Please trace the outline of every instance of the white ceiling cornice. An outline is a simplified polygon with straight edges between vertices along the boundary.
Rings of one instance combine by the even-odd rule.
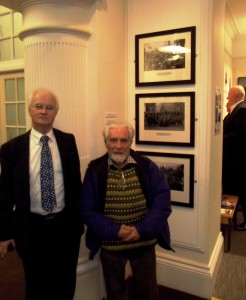
[[[4,6],[12,10],[20,12],[25,8],[33,5],[50,3],[63,4],[72,5],[86,8],[91,6],[97,0],[0,0],[0,5]]]
[[[233,17],[230,9],[226,3],[225,12],[225,27],[227,31],[230,35],[232,39],[238,34],[238,30]]]

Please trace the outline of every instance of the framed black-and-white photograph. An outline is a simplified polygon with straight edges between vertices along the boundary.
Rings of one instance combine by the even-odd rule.
[[[194,25],[193,27],[189,27],[170,30],[151,33],[141,34],[135,36],[135,62],[136,86],[164,85],[177,84],[188,84],[195,83],[195,62],[196,28]]]
[[[162,93],[140,94],[135,95],[136,106],[135,109],[136,114],[135,118],[136,122],[136,144],[162,145],[183,146],[189,147],[194,145],[195,117],[195,92],[177,92],[175,93]]]
[[[161,172],[163,172],[169,184],[171,191],[171,201],[172,205],[182,206],[187,207],[194,207],[194,155],[184,154],[163,153],[159,153],[136,151],[140,154],[146,156],[152,160],[159,168]]]
[[[221,121],[222,115],[221,117],[222,111],[222,107],[221,109],[222,102],[221,89],[217,87],[216,86],[215,99],[215,134],[219,134],[221,131]]]

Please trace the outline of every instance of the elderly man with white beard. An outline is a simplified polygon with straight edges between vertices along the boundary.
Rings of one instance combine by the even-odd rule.
[[[105,126],[103,133],[107,154],[90,162],[86,172],[81,193],[80,210],[87,228],[86,239],[86,244],[90,251],[91,260],[99,250],[102,264],[107,294],[107,300],[124,300],[128,299],[125,281],[125,265],[129,261],[132,270],[136,299],[147,300],[158,300],[158,289],[156,275],[156,262],[155,247],[157,243],[162,247],[168,250],[172,250],[170,246],[170,236],[168,218],[171,213],[170,189],[164,175],[155,163],[131,149],[132,142],[134,137],[134,128],[129,123],[114,123]]]

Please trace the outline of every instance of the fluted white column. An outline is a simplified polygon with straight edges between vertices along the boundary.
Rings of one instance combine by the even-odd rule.
[[[87,142],[86,124],[87,82],[88,44],[91,34],[91,30],[87,22],[94,13],[93,6],[93,0],[16,0],[13,2],[16,9],[22,13],[23,17],[23,26],[19,36],[23,41],[24,51],[25,90],[27,94],[37,87],[45,87],[50,89],[58,96],[60,107],[54,126],[64,131],[75,134],[82,166],[81,170],[83,174],[87,165],[88,155],[87,151],[88,147]],[[30,122],[28,116],[26,122]],[[29,128],[31,124],[27,124]]]
[[[85,139],[82,143],[82,137],[85,136],[86,120],[86,84],[87,76],[86,72],[87,68],[87,46],[85,42],[78,38],[70,36],[61,36],[54,34],[45,35],[24,39],[25,65],[25,79],[26,91],[30,91],[35,88],[40,87],[47,87],[53,90],[58,97],[60,104],[60,108],[54,125],[59,128],[65,131],[73,132],[76,136],[77,141],[81,156],[86,156],[86,150]]]

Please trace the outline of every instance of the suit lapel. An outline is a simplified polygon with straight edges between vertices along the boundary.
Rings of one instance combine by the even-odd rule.
[[[29,148],[30,142],[30,131],[29,131],[21,137],[19,141],[16,145],[14,155],[15,155],[16,167],[16,172],[20,177],[17,179],[23,183],[19,186],[23,185],[22,186],[23,191],[18,191],[23,194],[23,198],[27,198],[27,201],[31,202],[30,201],[30,190],[29,169],[29,160],[30,146]]]
[[[53,130],[56,140],[60,155],[62,165],[63,165],[64,160],[66,152],[65,151],[65,147],[63,146],[67,143],[64,141],[65,137],[61,134],[61,132],[55,129],[53,129]]]
[[[24,173],[29,177],[29,165],[30,141],[30,131],[24,135],[20,141],[20,142],[17,146],[17,152],[19,155],[20,156],[19,159],[20,164],[23,168]]]
[[[66,139],[66,135],[61,132],[58,130],[53,128],[53,131],[56,139],[57,145],[59,151],[63,173],[64,184],[65,186],[67,172],[66,171],[66,154],[67,156],[66,149],[66,143],[67,145]]]

